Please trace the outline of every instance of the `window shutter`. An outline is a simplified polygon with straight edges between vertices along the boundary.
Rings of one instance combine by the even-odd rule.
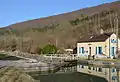
[[[81,46],[79,49],[79,53],[81,53]]]
[[[96,49],[96,54],[98,54],[97,51],[97,46]]]

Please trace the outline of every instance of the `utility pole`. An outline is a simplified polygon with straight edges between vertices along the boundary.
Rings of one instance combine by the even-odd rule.
[[[58,45],[58,38],[56,38],[56,48]]]
[[[118,15],[116,11],[115,17],[115,21],[114,25],[115,23],[116,33],[116,42],[117,40],[116,47],[116,55],[118,52],[118,29],[119,31],[118,26]]]

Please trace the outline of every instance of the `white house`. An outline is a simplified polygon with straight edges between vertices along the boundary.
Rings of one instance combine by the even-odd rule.
[[[90,55],[91,56],[95,55],[96,56],[100,56],[104,55],[108,57],[112,57],[116,56],[114,57],[118,56],[116,54],[117,46],[117,42],[116,35],[113,33],[104,33],[102,34],[93,36],[87,37],[89,38],[84,38],[78,41],[77,44],[77,56],[86,56]],[[118,50],[120,50],[120,41],[118,38]]]

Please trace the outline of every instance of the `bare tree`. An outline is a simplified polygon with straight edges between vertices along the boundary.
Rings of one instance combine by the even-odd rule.
[[[109,14],[110,23],[112,31],[113,33],[114,31],[114,29],[112,21],[112,13],[110,11]]]

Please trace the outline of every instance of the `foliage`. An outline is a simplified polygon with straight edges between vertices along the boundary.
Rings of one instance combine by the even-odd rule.
[[[57,49],[58,50],[55,45],[51,45],[50,44],[46,45],[42,50],[42,53],[45,54],[53,54],[57,53]]]
[[[32,28],[32,32],[33,31],[45,32],[50,29],[52,29],[54,31],[57,26],[58,28],[59,24],[50,24],[52,25],[47,25],[42,28],[39,26],[36,28]]]
[[[44,28],[32,28],[32,31],[44,32],[45,31]]]
[[[77,17],[75,20],[72,20],[68,22],[73,26],[78,25],[80,21]]]
[[[21,31],[14,29],[9,30],[12,31],[10,33],[17,35],[15,36],[20,36],[22,34],[20,33]]]
[[[0,29],[0,35],[9,34],[10,34],[8,30],[4,29]]]
[[[59,25],[60,24],[52,24],[48,26],[45,26],[46,29],[49,30],[47,29],[52,29],[53,33],[55,30]]]

